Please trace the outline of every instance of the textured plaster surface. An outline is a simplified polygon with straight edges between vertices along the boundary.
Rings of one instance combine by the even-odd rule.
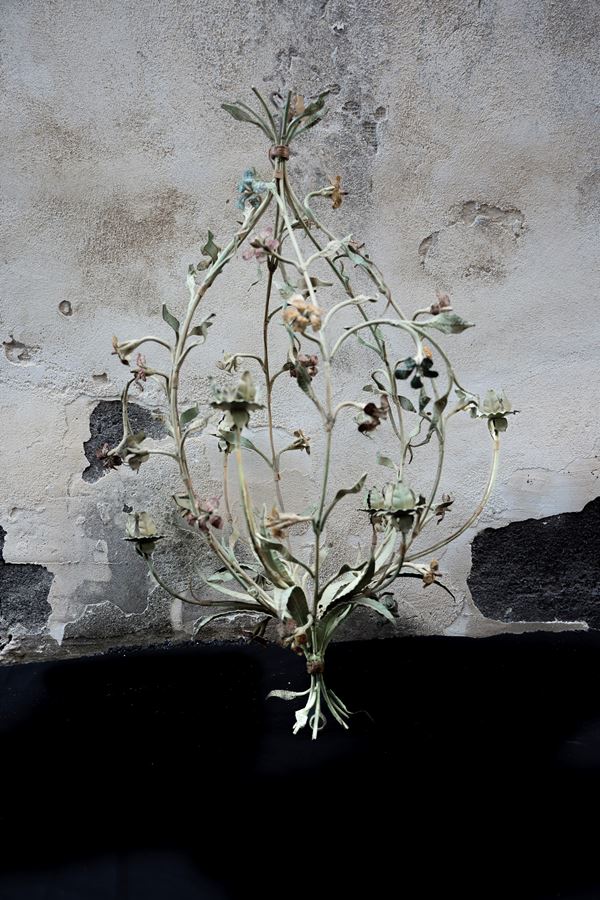
[[[2,463],[0,471],[0,518],[13,598],[18,573],[24,611],[32,606],[31,573],[47,572],[47,622],[24,623],[2,651],[4,660],[99,649],[117,644],[187,638],[197,613],[163,597],[122,537],[127,508],[149,509],[186,553],[165,539],[160,561],[167,575],[184,587],[197,566],[207,572],[214,563],[162,507],[178,481],[168,462],[103,473],[94,456],[102,422],[114,434],[114,410],[127,372],[110,353],[113,332],[123,338],[165,329],[159,315],[162,301],[181,313],[186,300],[184,274],[210,227],[219,240],[235,225],[235,183],[250,164],[268,174],[265,140],[258,131],[232,121],[219,107],[225,99],[251,100],[251,83],[267,90],[294,88],[308,95],[329,86],[330,116],[299,143],[289,167],[302,188],[321,186],[340,173],[348,194],[339,212],[327,211],[334,230],[366,242],[407,310],[430,305],[436,288],[448,290],[459,313],[478,327],[445,341],[465,382],[476,391],[502,386],[520,411],[504,438],[498,486],[482,519],[439,557],[454,600],[432,588],[397,592],[399,632],[473,634],[541,627],[586,627],[566,610],[527,624],[487,618],[472,603],[466,582],[471,566],[471,543],[478,530],[580,510],[599,493],[597,326],[600,174],[597,134],[599,6],[573,0],[421,0],[234,2],[79,2],[6,0],[2,26],[2,290],[0,300]],[[183,385],[183,402],[206,397],[209,376],[223,352],[256,347],[260,339],[260,287],[247,291],[255,273],[239,260],[226,270],[206,302],[217,321]],[[490,453],[484,428],[465,419],[451,431],[442,488],[457,498],[440,531],[462,521],[479,500]],[[370,443],[351,427],[334,452],[334,468],[345,484],[351,484],[386,443],[382,436]],[[320,439],[315,435],[312,456],[287,453],[287,497],[301,510],[312,501],[319,472]],[[284,386],[274,414],[282,441],[298,427],[314,435],[315,420],[292,378]],[[361,515],[349,500],[329,534],[333,558],[351,560],[366,541]],[[203,436],[189,445],[194,473],[205,494],[218,493],[221,463],[213,438]],[[373,361],[350,346],[340,358],[340,385],[359,392]],[[150,386],[134,397],[143,421],[155,421],[161,398]],[[346,629],[351,636],[389,634],[388,626],[365,616]],[[256,499],[272,502],[268,478],[256,468]],[[206,637],[239,634],[239,622],[207,628]],[[415,486],[428,483],[426,457],[410,475]],[[510,542],[501,563],[512,567]],[[544,575],[552,591],[552,566]]]

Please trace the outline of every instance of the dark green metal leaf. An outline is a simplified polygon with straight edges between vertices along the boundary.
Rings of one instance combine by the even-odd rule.
[[[320,525],[323,526],[328,517],[338,502],[348,495],[355,494],[361,491],[365,482],[368,473],[364,473],[361,477],[352,487],[338,490],[335,495],[333,500],[324,514]]]
[[[412,412],[416,412],[416,408],[415,408],[413,403],[408,398],[399,395],[398,398],[400,405],[405,411]]]
[[[181,413],[180,418],[180,423],[181,427],[184,427],[198,417],[199,413],[198,407],[195,405]]]
[[[190,335],[199,336],[206,338],[208,328],[215,324],[211,320],[215,318],[215,314],[211,313],[204,319],[190,330]]]
[[[208,256],[212,260],[213,264],[217,259],[221,249],[214,241],[214,235],[209,229],[206,243],[202,246],[201,251],[204,256]]]
[[[239,102],[234,104],[225,103],[220,106],[232,116],[232,117],[238,121],[250,123],[260,128],[267,136],[271,141],[274,137],[272,132],[262,119],[246,105]]]
[[[395,625],[398,623],[389,609],[377,599],[370,597],[352,601],[351,601],[353,605],[367,607],[372,609]]]
[[[178,336],[180,328],[180,324],[178,320],[169,310],[165,303],[162,306],[162,315],[163,319],[174,331]]]

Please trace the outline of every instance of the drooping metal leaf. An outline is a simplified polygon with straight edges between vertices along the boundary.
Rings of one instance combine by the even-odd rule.
[[[443,312],[430,320],[420,323],[421,327],[432,327],[446,334],[453,334],[460,333],[469,328],[474,327],[474,323],[469,323],[453,312],[447,313]]]

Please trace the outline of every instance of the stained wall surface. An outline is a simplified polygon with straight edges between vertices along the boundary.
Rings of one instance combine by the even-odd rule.
[[[118,400],[127,372],[111,352],[111,339],[164,331],[161,303],[181,313],[186,303],[185,274],[210,229],[222,240],[236,225],[235,186],[249,165],[268,176],[267,143],[259,131],[236,122],[219,107],[226,100],[252,101],[251,84],[268,93],[292,88],[307,96],[329,87],[329,116],[298,143],[289,168],[302,190],[323,186],[339,174],[348,193],[340,210],[323,213],[339,236],[352,233],[375,258],[407,310],[430,306],[438,289],[449,292],[457,312],[477,327],[443,340],[466,384],[476,392],[503,387],[519,412],[504,436],[498,484],[484,515],[439,557],[452,598],[433,587],[398,590],[397,632],[482,635],[503,629],[586,627],[579,603],[569,616],[569,571],[557,542],[556,570],[545,564],[545,615],[526,622],[511,612],[528,606],[500,596],[504,569],[512,592],[520,590],[513,566],[535,565],[540,521],[580,510],[599,494],[598,363],[598,292],[600,169],[598,157],[598,54],[600,8],[591,0],[408,0],[269,2],[65,0],[5,1],[2,18],[2,290],[0,300],[2,460],[0,471],[0,648],[5,661],[189,636],[196,614],[152,585],[143,563],[123,540],[126,509],[150,509],[166,532],[160,561],[166,576],[184,587],[196,568],[208,572],[215,563],[189,535],[178,533],[168,497],[179,485],[169,460],[153,461],[139,471],[103,469],[95,451],[119,437]],[[249,290],[256,268],[238,259],[205,301],[216,320],[183,385],[184,402],[207,398],[209,376],[224,352],[260,346],[261,283]],[[460,420],[449,443],[443,487],[456,501],[440,529],[456,527],[477,504],[487,476],[490,449],[483,425]],[[312,412],[292,379],[283,380],[275,415],[278,439],[285,442],[297,427],[313,435],[313,454],[286,454],[289,505],[301,511],[315,498],[322,445]],[[477,531],[537,519],[530,560],[511,554],[510,541],[481,543],[486,578],[471,577],[471,544]],[[334,470],[342,485],[352,484],[379,450],[390,452],[384,437],[370,442],[352,426],[334,451]],[[369,540],[358,504],[349,503],[329,535],[336,559],[353,557]],[[206,434],[190,444],[194,473],[207,496],[219,492],[221,458],[213,438]],[[135,396],[137,426],[165,447],[159,392],[150,386]],[[373,364],[363,347],[340,356],[339,385],[358,394]],[[345,634],[375,636],[392,630],[365,614]],[[476,585],[488,585],[495,568],[494,603],[477,607]],[[270,481],[258,465],[252,471],[258,495],[269,503]],[[210,626],[205,636],[239,635],[239,622]],[[264,418],[255,417],[257,442],[264,440]],[[431,476],[416,463],[415,482]]]

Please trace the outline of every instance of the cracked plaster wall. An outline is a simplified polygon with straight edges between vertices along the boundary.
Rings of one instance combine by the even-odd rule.
[[[249,164],[268,170],[261,133],[232,121],[218,108],[224,99],[249,99],[252,82],[268,90],[294,87],[308,95],[329,86],[331,114],[298,147],[290,168],[303,187],[321,185],[339,173],[349,194],[332,221],[337,232],[364,239],[407,308],[428,306],[437,287],[449,291],[459,312],[478,327],[446,341],[465,380],[476,391],[503,386],[520,412],[504,440],[498,486],[483,517],[440,557],[456,602],[431,590],[399,596],[399,631],[482,635],[500,629],[583,626],[489,621],[473,605],[466,582],[471,566],[470,544],[478,530],[580,509],[598,494],[597,346],[599,165],[597,131],[599,9],[597,3],[553,0],[407,0],[276,2],[152,2],[6,1],[2,22],[3,170],[3,273],[0,303],[2,454],[0,474],[0,524],[6,533],[3,558],[10,567],[13,610],[16,567],[22,565],[23,616],[1,654],[6,660],[187,636],[193,616],[151,588],[141,563],[121,540],[128,507],[161,511],[159,499],[178,487],[169,466],[145,465],[138,476],[122,469],[96,478],[92,446],[101,436],[96,426],[118,398],[126,371],[110,354],[110,335],[131,336],[160,326],[160,304],[184,308],[184,274],[209,226],[219,238],[232,228],[235,183]],[[209,302],[218,319],[184,390],[188,400],[206,395],[207,376],[222,353],[258,336],[257,295],[247,291],[247,271],[237,264],[221,278]],[[481,493],[488,450],[483,431],[458,424],[443,488],[457,497],[451,518],[459,522]],[[46,570],[50,613],[45,629],[27,623],[32,565]],[[289,461],[290,492],[304,508],[318,470],[317,453]],[[276,416],[281,436],[314,424],[289,383]],[[191,451],[198,482],[217,491],[218,452],[202,437]],[[345,483],[359,473],[365,438],[353,433],[333,460]],[[354,554],[361,541],[358,514],[351,510],[333,537],[337,553]],[[361,387],[360,359],[354,351],[341,358],[341,380]],[[159,399],[150,388],[136,398],[142,418],[154,417]],[[190,566],[166,548],[163,558],[167,573],[185,578]],[[346,633],[354,636],[390,633],[367,616]],[[239,626],[219,626],[205,635],[238,634]],[[209,567],[211,561],[196,549],[193,561]]]

